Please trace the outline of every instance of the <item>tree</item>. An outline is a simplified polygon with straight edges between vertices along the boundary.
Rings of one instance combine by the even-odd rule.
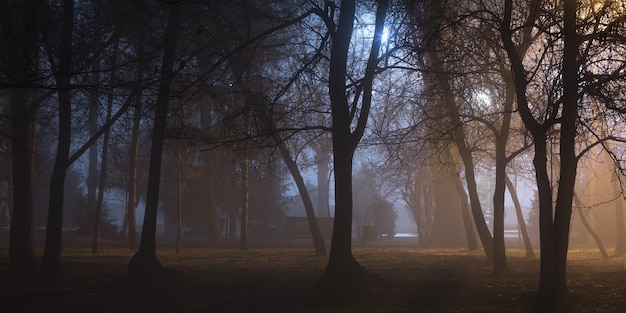
[[[141,97],[138,97],[133,112],[133,119],[129,160],[128,167],[127,190],[128,194],[128,198],[126,206],[126,222],[128,225],[128,239],[129,249],[137,249],[137,239],[135,211],[138,203],[137,198],[138,163],[139,149],[140,126],[141,118],[141,107],[142,101]]]
[[[489,262],[493,262],[494,250],[493,238],[486,224],[478,194],[475,170],[475,164],[470,146],[467,142],[467,131],[461,117],[461,113],[454,94],[451,71],[445,67],[446,62],[440,55],[440,51],[445,47],[442,43],[443,38],[440,30],[446,17],[444,8],[442,3],[434,1],[415,6],[410,8],[411,17],[416,25],[420,25],[420,38],[415,40],[425,44],[417,50],[425,51],[420,61],[424,70],[425,80],[424,84],[430,99],[435,99],[432,114],[444,117],[445,125],[450,128],[450,139],[455,145],[463,163],[468,196],[473,219],[482,245]]]
[[[615,255],[619,256],[625,254],[626,254],[626,229],[624,223],[624,201],[623,196],[618,196],[615,200],[615,210],[616,232],[617,237],[615,251]],[[616,172],[613,172],[616,179],[611,182],[613,192],[621,195],[623,193],[620,189],[620,182]]]
[[[57,144],[57,150],[52,174],[50,180],[49,206],[45,248],[42,267],[42,275],[47,278],[54,278],[58,275],[60,263],[61,245],[63,214],[64,185],[67,167],[70,165],[69,156],[71,141],[71,132],[72,102],[70,85],[73,76],[72,71],[72,38],[74,31],[74,3],[70,0],[64,0],[63,5],[63,13],[61,37],[57,66],[50,46],[46,48],[54,74],[55,81],[58,87],[59,129]]]
[[[104,198],[104,194],[106,187],[106,183],[109,153],[110,129],[107,129],[104,134],[102,145],[101,163],[98,187],[98,194],[94,217],[94,229],[92,245],[92,253],[99,253],[99,242],[101,227],[102,209]],[[111,58],[112,68],[116,67],[115,65],[119,56],[119,40],[116,39],[113,45],[113,52]],[[113,96],[110,94],[107,100],[107,105],[105,123],[110,121],[113,108]],[[111,73],[110,81],[112,85],[116,83],[117,79],[116,80],[115,69]],[[117,33],[113,35],[117,38]]]
[[[58,122],[57,149],[49,186],[50,190],[49,195],[46,241],[41,275],[45,278],[55,278],[58,274],[59,270],[62,241],[63,209],[64,205],[64,185],[67,169],[87,151],[91,145],[111,127],[126,111],[135,98],[141,93],[144,87],[140,84],[134,85],[116,113],[97,130],[89,139],[70,155],[70,147],[72,143],[72,94],[74,90],[79,91],[78,84],[72,80],[77,78],[76,72],[91,60],[85,55],[94,55],[79,49],[74,49],[74,25],[76,16],[73,1],[65,1],[61,9],[61,23],[60,40],[54,40],[54,32],[42,34],[42,39],[50,69],[54,82],[53,88],[57,94],[58,112]],[[55,12],[52,8],[44,7],[38,12],[37,18],[43,28],[47,19],[45,13]],[[84,6],[80,6],[81,14],[86,12]],[[59,42],[58,47],[53,45],[52,42]],[[87,14],[80,15],[87,20]],[[80,28],[81,31],[89,32],[90,31]],[[98,28],[97,32],[104,31]],[[81,23],[80,27],[86,25]]]
[[[284,140],[281,139],[278,134],[275,134],[275,139],[283,159],[295,182],[302,200],[309,223],[309,229],[312,235],[316,255],[321,256],[326,255],[326,248],[324,240],[313,208],[313,204],[307,189],[302,175],[295,160],[293,160]]]
[[[579,217],[585,228],[589,233],[592,237],[598,248],[603,258],[605,259],[609,258],[609,257],[603,244],[600,237],[598,235],[593,229],[587,220],[583,211],[585,206],[580,199],[578,195],[574,194],[574,201],[577,207],[577,210],[579,214]]]
[[[392,237],[395,232],[395,220],[397,216],[392,203],[385,199],[389,196],[383,191],[385,182],[377,176],[375,172],[370,169],[374,165],[369,165],[368,168],[361,168],[356,174],[353,179],[354,208],[353,209],[354,213],[353,224],[356,229],[358,238],[367,240],[365,232],[365,227],[370,226],[374,226],[378,235],[385,234]]]
[[[156,227],[159,199],[159,195],[162,154],[165,138],[165,131],[167,123],[168,107],[172,82],[174,73],[173,68],[175,57],[181,7],[180,3],[169,3],[168,8],[169,13],[164,42],[164,53],[162,61],[161,72],[155,110],[149,168],[149,172],[144,220],[139,249],[135,255],[130,259],[128,274],[129,278],[137,278],[148,277],[161,271],[162,266],[156,255]]]
[[[538,1],[526,5],[527,19],[520,27],[512,25],[513,1],[506,1],[500,32],[504,48],[508,56],[514,76],[518,109],[520,115],[526,127],[532,136],[535,151],[534,164],[539,195],[541,256],[540,285],[540,302],[543,308],[549,308],[563,300],[567,292],[566,277],[566,267],[574,191],[578,162],[582,155],[596,145],[615,138],[600,135],[591,128],[589,122],[608,117],[598,112],[620,111],[621,103],[609,100],[604,96],[609,89],[623,83],[623,77],[614,73],[615,68],[623,68],[623,59],[605,59],[606,53],[615,49],[622,49],[621,42],[614,37],[621,27],[605,27],[600,25],[623,25],[619,12],[624,8],[614,7],[609,1],[599,6],[574,0],[566,0],[553,7]],[[554,208],[547,158],[548,153],[547,144],[552,131],[558,136],[559,155],[555,180],[559,181]],[[520,54],[520,45],[513,42],[521,31],[523,40],[544,37],[543,46],[535,51],[545,61],[540,63],[525,58],[525,54]],[[550,12],[541,23],[560,26],[552,32],[540,25],[535,35],[530,30],[541,12]],[[537,86],[550,82],[544,91],[549,95],[534,99],[528,87],[532,84]],[[583,147],[581,142],[583,132],[592,132],[596,142]],[[542,105],[530,104],[529,98],[543,101]],[[597,110],[597,104],[603,104],[605,108]],[[586,115],[588,111],[597,112],[593,116]],[[525,66],[537,67],[530,72]],[[598,89],[596,82],[606,87]],[[539,84],[538,79],[547,79]],[[605,60],[598,64],[597,59]],[[533,72],[542,75],[529,75]]]
[[[4,42],[3,49],[8,59],[5,63],[10,66],[4,69],[7,84],[14,87],[8,89],[11,120],[11,144],[12,190],[13,206],[10,230],[9,250],[11,269],[14,273],[29,274],[34,272],[38,265],[33,246],[33,218],[34,211],[32,195],[32,178],[33,152],[31,143],[34,139],[34,118],[37,107],[37,100],[29,99],[27,86],[34,73],[34,66],[38,44],[39,28],[36,22],[38,3],[34,1],[16,3],[5,1],[0,1],[0,12]]]
[[[530,258],[534,258],[534,252],[527,229],[525,220],[523,216],[520,202],[517,193],[515,186],[508,176],[506,174],[505,179],[506,187],[510,194],[515,206],[519,229],[522,236],[526,252],[526,257]]]
[[[354,101],[361,97],[361,104],[358,116],[350,109],[354,106],[349,101],[346,84],[347,74],[348,54],[353,31],[356,8],[356,2],[343,0],[340,6],[340,13],[337,26],[332,38],[331,45],[329,84],[329,91],[332,113],[332,127],[333,159],[335,175],[335,213],[334,228],[331,244],[329,260],[324,273],[318,282],[318,289],[330,296],[342,298],[343,295],[349,295],[361,288],[367,288],[367,274],[365,270],[355,259],[351,251],[352,225],[352,168],[353,156],[365,129],[371,105],[373,81],[376,71],[384,24],[389,2],[384,0],[378,1],[375,17],[375,30],[365,72]],[[352,128],[354,122],[356,126]]]
[[[432,165],[427,163],[417,167],[414,175],[409,175],[408,180],[405,185],[406,189],[402,191],[404,200],[416,224],[419,242],[423,246],[430,246],[433,242],[433,231],[436,215],[435,207],[436,201],[434,187],[432,183],[435,179],[433,172]]]

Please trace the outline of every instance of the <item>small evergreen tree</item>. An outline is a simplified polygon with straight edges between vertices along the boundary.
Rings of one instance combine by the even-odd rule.
[[[72,221],[75,228],[75,235],[82,237],[89,237],[93,236],[94,228],[94,209],[87,206],[87,197],[84,193],[80,193],[77,197],[73,207]],[[112,218],[109,217],[110,211],[105,201],[103,205],[100,234],[101,238],[110,239],[118,239],[118,231],[117,226]]]
[[[540,232],[539,231],[539,206],[538,193],[539,192],[535,191],[532,198],[529,215],[527,225],[528,233],[531,240],[535,245],[538,241]]]

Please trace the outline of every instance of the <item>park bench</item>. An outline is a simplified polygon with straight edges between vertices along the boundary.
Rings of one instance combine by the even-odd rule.
[[[308,219],[307,217],[292,216],[288,216],[286,222],[286,228],[287,238],[289,239],[308,238],[312,237],[309,226]],[[334,219],[329,217],[317,217],[317,221],[321,231],[323,238],[330,239],[332,236],[333,225]]]

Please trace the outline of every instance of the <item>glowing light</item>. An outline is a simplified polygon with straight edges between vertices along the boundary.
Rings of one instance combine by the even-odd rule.
[[[388,40],[389,34],[389,32],[387,28],[386,27],[383,31],[383,32],[381,36],[381,42],[384,43]]]

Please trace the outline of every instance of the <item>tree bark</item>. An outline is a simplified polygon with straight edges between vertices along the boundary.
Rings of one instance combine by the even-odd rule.
[[[495,188],[493,197],[494,215],[493,233],[494,255],[493,275],[502,276],[508,271],[505,246],[504,233],[505,198],[507,177],[506,172],[508,161],[506,154],[507,143],[509,136],[512,113],[515,100],[515,86],[510,72],[502,69],[501,74],[505,81],[505,98],[502,116],[502,122],[499,130],[494,129],[495,145]],[[521,224],[524,224],[522,217]]]
[[[96,193],[98,185],[98,143],[94,141],[94,144],[90,146],[88,154],[87,192],[86,210],[90,212],[95,212],[96,208]],[[92,104],[89,109],[89,124],[90,134],[92,135],[96,133],[98,129],[98,123],[97,119],[98,115],[98,97],[96,93],[93,92],[91,102]],[[96,84],[100,83],[96,79]]]
[[[216,186],[215,162],[214,153],[213,151],[207,151],[208,157],[204,160],[207,160],[205,165],[209,174],[207,188],[208,203],[207,210],[208,244],[216,244],[220,242],[221,234],[221,226],[220,224],[215,190]]]
[[[543,124],[536,121],[530,109],[526,94],[528,82],[526,76],[526,72],[522,61],[522,57],[512,40],[513,32],[510,26],[511,23],[513,0],[506,0],[504,6],[504,15],[503,28],[500,30],[504,48],[510,61],[515,84],[515,88],[518,111],[526,127],[532,136],[535,152],[533,163],[535,170],[539,201],[540,251],[541,256],[540,263],[540,278],[539,307],[548,311],[558,299],[556,291],[557,280],[555,273],[555,259],[554,250],[555,246],[553,218],[554,214],[552,206],[553,198],[551,186],[547,168],[547,134],[554,122],[554,116],[548,116]],[[532,23],[537,15],[537,3],[533,2],[530,6],[531,10],[528,20]]]
[[[347,301],[367,290],[369,284],[367,272],[355,259],[351,251],[352,227],[352,176],[353,154],[364,133],[371,105],[372,85],[377,65],[384,23],[389,2],[385,0],[379,0],[376,13],[374,36],[362,84],[363,89],[360,110],[356,125],[352,132],[353,116],[350,112],[350,106],[346,89],[347,67],[350,42],[352,36],[356,5],[354,0],[343,0],[341,4],[338,24],[332,38],[329,80],[329,89],[332,117],[332,138],[334,159],[335,181],[335,212],[334,227],[328,263],[324,273],[318,282],[318,290],[337,301]]]
[[[141,109],[142,101],[141,97],[138,97],[134,108],[133,117],[133,125],[132,129],[130,153],[127,186],[128,194],[128,198],[126,207],[128,228],[128,245],[129,249],[133,250],[137,249],[138,245],[136,219],[137,195],[138,162],[139,150],[140,125],[141,119]]]
[[[100,238],[103,209],[104,195],[106,188],[106,176],[108,164],[109,139],[110,137],[110,128],[107,128],[104,134],[102,148],[101,167],[98,187],[98,195],[94,217],[94,231],[93,236],[92,251],[94,254],[99,252]],[[111,65],[113,69],[115,69],[118,57],[119,43],[119,39],[117,38],[117,34],[113,34],[116,38],[113,48],[113,54],[111,58]],[[113,96],[109,95],[107,102],[107,109],[105,121],[105,125],[109,123],[112,115],[113,103]],[[116,78],[115,70],[111,70],[110,81],[111,85],[115,84]]]
[[[102,146],[102,152],[100,174],[98,188],[98,194],[95,213],[94,216],[94,227],[92,247],[92,253],[99,253],[99,248],[101,227],[101,223],[103,211],[104,194],[106,187],[106,177],[108,162],[109,139],[110,135],[110,129],[107,129],[104,135]],[[106,119],[107,123],[110,120],[112,112],[113,99],[109,97],[107,108]]]
[[[177,149],[177,209],[177,228],[176,251],[177,255],[180,251],[181,245],[182,223],[182,180],[181,175],[182,167],[182,163],[181,148],[179,143],[176,149]]]
[[[9,89],[11,103],[12,125],[12,149],[11,158],[12,162],[13,206],[10,228],[9,251],[11,271],[18,274],[29,274],[37,271],[38,263],[33,246],[33,232],[34,210],[32,195],[32,176],[33,154],[30,144],[31,138],[35,136],[32,132],[31,123],[34,113],[30,110],[27,100],[26,89],[18,88]]]
[[[56,278],[59,272],[62,241],[63,207],[64,201],[64,186],[67,169],[69,165],[69,153],[71,141],[71,133],[72,127],[71,123],[72,111],[70,86],[72,77],[71,69],[72,63],[72,39],[74,24],[74,4],[72,0],[63,0],[63,18],[61,34],[61,42],[59,52],[59,65],[54,74],[58,90],[59,120],[56,156],[50,182],[49,205],[45,245],[42,268],[42,277],[49,279]],[[51,54],[52,50],[47,52]]]
[[[32,68],[32,60],[36,54],[39,31],[34,18],[37,4],[29,2],[27,6],[21,9],[21,14],[12,15],[16,12],[7,1],[0,1],[0,17],[3,33],[4,45],[2,49],[6,51],[9,61],[7,65],[9,73],[6,78],[10,85],[16,86],[8,89],[10,105],[12,139],[11,144],[12,195],[13,197],[10,227],[9,250],[10,270],[17,274],[33,274],[37,269],[38,263],[33,246],[33,233],[34,211],[32,195],[32,176],[34,155],[31,144],[35,136],[33,127],[36,108],[34,104],[29,104],[26,86],[19,86],[29,79],[28,73]],[[13,21],[14,15],[17,20]]]
[[[579,38],[577,32],[576,17],[578,0],[564,0],[563,5],[564,18],[563,35],[564,48],[563,53],[562,74],[563,86],[562,107],[560,127],[560,143],[559,154],[560,158],[559,179],[559,184],[554,216],[554,245],[555,265],[554,270],[556,283],[555,288],[555,295],[557,300],[563,299],[566,295],[567,288],[566,283],[566,266],[572,210],[572,204],[577,168],[577,158],[575,152],[576,127],[578,115],[578,58]]]
[[[242,188],[241,191],[241,207],[242,207],[240,223],[240,249],[245,250],[248,248],[248,237],[249,203],[249,177],[250,161],[247,151],[242,162],[241,183]]]
[[[238,210],[237,206],[235,205],[234,196],[233,197],[235,186],[236,188],[235,179],[235,175],[236,167],[235,169],[234,158],[232,164],[232,170],[228,178],[227,186],[229,186],[228,194],[227,199],[227,208],[228,222],[227,237],[226,242],[229,247],[234,247],[236,239],[236,234]]]
[[[162,154],[165,137],[165,131],[167,124],[168,107],[173,74],[173,65],[175,57],[181,7],[180,3],[169,3],[169,14],[165,37],[162,69],[156,103],[149,168],[149,172],[144,220],[142,229],[141,240],[138,252],[132,257],[129,263],[128,277],[132,279],[150,277],[162,271],[162,266],[156,255],[156,233],[161,173]]]

